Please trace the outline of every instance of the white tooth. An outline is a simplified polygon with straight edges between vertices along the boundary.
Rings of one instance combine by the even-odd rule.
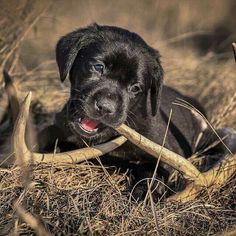
[[[82,118],[79,118],[78,121],[81,122]]]

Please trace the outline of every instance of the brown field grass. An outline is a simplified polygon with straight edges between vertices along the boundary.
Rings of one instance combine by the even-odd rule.
[[[189,1],[185,0],[177,1],[106,1],[102,0],[78,1],[70,1],[66,3],[62,1],[55,1],[51,7],[40,19],[24,39],[15,53],[11,73],[16,83],[22,98],[29,90],[33,91],[33,106],[32,110],[37,120],[37,130],[41,129],[52,122],[53,113],[61,108],[68,97],[68,84],[60,84],[53,51],[57,40],[62,34],[95,21],[101,23],[122,26],[140,34],[152,45],[160,50],[165,73],[166,82],[186,94],[198,98],[206,108],[209,120],[215,128],[222,127],[232,127],[236,129],[236,77],[235,64],[230,44],[235,40],[235,22],[233,18],[236,7],[235,1]],[[234,175],[223,187],[212,192],[205,192],[196,200],[186,203],[171,203],[161,202],[153,204],[150,198],[146,203],[130,200],[130,194],[127,190],[130,178],[129,173],[121,173],[114,167],[97,166],[88,162],[76,165],[43,164],[26,169],[9,168],[5,169],[0,167],[0,235],[31,235],[37,233],[42,235],[46,234],[45,230],[53,235],[171,235],[221,235],[229,231],[236,230],[236,179]],[[206,49],[206,45],[197,43],[194,35],[200,35],[204,31],[210,37],[204,38],[211,46]],[[221,26],[229,32],[221,41],[217,41],[225,31],[220,29]],[[7,99],[4,95],[0,99]]]

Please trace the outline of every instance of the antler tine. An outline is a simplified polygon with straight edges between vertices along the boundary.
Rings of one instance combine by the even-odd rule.
[[[234,54],[235,61],[236,63],[236,43],[232,43],[232,46]]]
[[[156,158],[159,158],[160,152],[161,154],[161,160],[184,174],[186,178],[190,179],[195,181],[198,180],[198,184],[205,186],[206,182],[204,177],[199,171],[193,164],[183,157],[163,147],[162,146],[151,141],[146,138],[138,133],[127,126],[123,124],[117,128],[116,129],[118,132],[124,136],[130,141],[136,145]]]
[[[204,187],[197,184],[198,181],[190,184],[181,192],[177,193],[174,195],[169,197],[167,201],[171,201],[186,202],[195,199],[203,189],[209,191],[211,186],[215,189],[217,189],[225,183],[226,183],[229,178],[236,172],[236,155],[230,155],[225,157],[224,158],[224,159],[218,162],[215,167],[214,167],[208,171],[202,174],[205,178],[208,184]]]
[[[22,104],[20,108],[16,122],[14,127],[13,136],[13,149],[15,154],[16,160],[16,164],[21,164],[27,161],[27,162],[30,161],[31,157],[31,154],[28,149],[25,142],[25,137],[26,125],[29,115],[29,111],[31,100],[32,94],[33,93],[29,92]]]
[[[78,150],[61,153],[54,154],[48,153],[49,154],[37,153],[31,152],[27,147],[25,140],[25,132],[26,128],[27,120],[29,116],[29,111],[31,99],[32,94],[29,92],[22,104],[19,113],[16,123],[14,131],[13,139],[13,143],[14,151],[16,159],[16,164],[29,163],[31,162],[36,163],[48,163],[52,161],[56,163],[76,163],[96,157],[101,156],[109,152],[122,145],[127,139],[121,136],[109,142],[99,145],[93,147],[78,149]]]

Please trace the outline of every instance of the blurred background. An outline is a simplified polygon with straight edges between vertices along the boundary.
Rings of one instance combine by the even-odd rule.
[[[46,59],[54,59],[54,51],[55,45],[59,37],[71,31],[95,22],[99,24],[115,25],[126,28],[139,34],[152,46],[156,48],[160,48],[162,54],[165,52],[162,46],[177,46],[183,50],[187,47],[191,46],[202,55],[211,52],[223,53],[231,51],[231,43],[235,37],[236,21],[235,15],[236,9],[236,0],[226,0],[222,1],[216,0],[202,0],[198,1],[192,0],[142,0],[138,1],[132,0],[69,0],[65,1],[61,0],[56,0],[49,9],[39,20],[37,24],[28,36],[21,53],[23,58],[28,62],[28,66],[34,66]]]
[[[31,89],[44,108],[50,106],[52,110],[60,107],[54,95],[50,99],[50,94],[56,93],[58,97],[66,97],[65,93],[58,93],[58,89],[68,89],[69,83],[59,84],[57,67],[55,61],[55,44],[61,36],[75,29],[86,26],[94,22],[101,24],[113,25],[126,28],[139,34],[150,45],[160,51],[165,72],[165,81],[188,95],[197,97],[207,109],[210,117],[214,120],[217,114],[222,114],[222,109],[226,109],[227,105],[234,106],[229,109],[234,110],[235,92],[236,88],[235,67],[231,45],[236,39],[236,21],[235,17],[236,7],[235,0],[151,0],[70,0],[65,1],[61,0],[0,0],[0,63],[2,58],[8,58],[2,64],[7,64],[12,75],[19,82],[21,89],[27,91]],[[8,49],[8,43],[13,51],[10,58],[4,56]],[[231,115],[227,122],[223,120],[229,125],[235,125]],[[5,31],[9,31],[6,38]],[[12,39],[15,43],[9,44]],[[37,90],[35,84],[37,82]]]

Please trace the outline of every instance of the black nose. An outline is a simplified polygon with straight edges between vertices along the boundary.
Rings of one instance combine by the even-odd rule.
[[[116,106],[115,102],[110,99],[104,98],[103,99],[95,100],[95,105],[94,103],[95,109],[95,110],[99,112],[102,115],[110,115],[114,114],[116,110]]]

